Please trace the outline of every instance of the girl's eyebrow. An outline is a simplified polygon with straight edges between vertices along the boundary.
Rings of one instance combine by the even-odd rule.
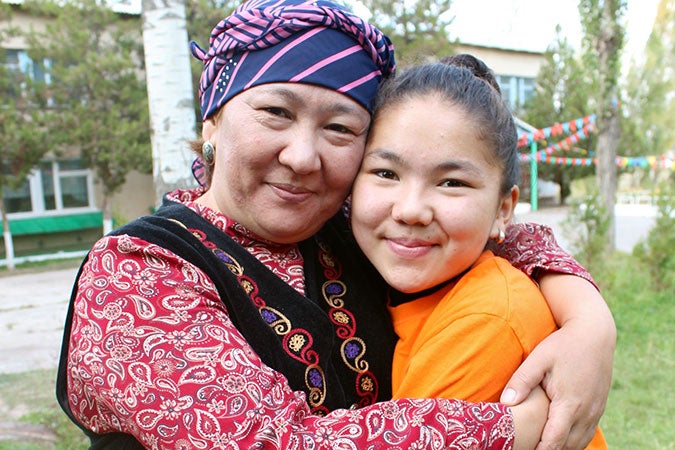
[[[477,175],[481,175],[482,172],[478,166],[467,160],[448,160],[434,166],[432,170],[436,172],[454,171],[456,170],[470,172]],[[365,158],[380,158],[403,166],[407,165],[404,159],[394,152],[380,148],[369,151]]]
[[[364,159],[367,158],[378,158],[397,163],[404,164],[404,160],[399,155],[394,152],[382,149],[375,149],[370,151],[366,154]]]
[[[473,173],[479,176],[482,172],[479,167],[474,164],[470,161],[464,160],[454,160],[452,161],[447,161],[436,166],[436,170],[441,171],[446,171],[459,170]]]

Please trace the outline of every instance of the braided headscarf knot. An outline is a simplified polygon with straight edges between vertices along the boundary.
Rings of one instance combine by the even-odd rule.
[[[393,46],[389,38],[376,28],[340,5],[324,0],[313,1],[293,0],[251,0],[238,7],[232,15],[224,19],[213,29],[207,53],[191,41],[191,53],[204,64],[199,86],[202,116],[205,121],[231,98],[245,89],[261,84],[276,82],[303,82],[330,88],[349,96],[369,110],[380,81],[390,76],[395,70]]]

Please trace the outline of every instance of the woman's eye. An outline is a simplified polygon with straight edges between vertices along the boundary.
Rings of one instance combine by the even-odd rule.
[[[343,125],[339,124],[331,124],[326,127],[326,128],[330,130],[342,133],[354,134],[351,129]]]
[[[283,108],[277,107],[266,107],[262,109],[271,114],[282,117],[289,117],[288,113]]]

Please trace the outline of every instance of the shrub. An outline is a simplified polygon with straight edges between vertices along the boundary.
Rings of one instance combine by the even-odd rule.
[[[656,198],[657,212],[655,224],[646,239],[635,246],[633,253],[636,258],[647,267],[655,290],[663,292],[672,291],[675,286],[675,256],[672,251],[675,247],[675,188],[670,184],[665,184],[659,190]]]
[[[578,260],[595,276],[601,275],[603,270],[603,262],[608,252],[608,247],[610,219],[608,212],[600,203],[597,195],[588,195],[572,200],[568,214],[562,225],[564,235],[570,240],[572,251]]]

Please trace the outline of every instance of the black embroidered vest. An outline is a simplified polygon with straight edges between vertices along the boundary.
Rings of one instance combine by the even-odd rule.
[[[304,260],[306,296],[301,295],[275,275],[252,255],[216,227],[185,206],[166,200],[156,214],[140,218],[117,230],[113,234],[129,234],[168,249],[197,266],[208,275],[216,287],[233,323],[265,363],[286,376],[292,389],[306,392],[310,406],[315,413],[324,414],[334,409],[365,405],[391,398],[391,362],[396,339],[385,304],[385,284],[359,250],[342,215],[335,216],[315,236],[298,244]],[[65,329],[57,382],[57,397],[64,411],[74,420],[68,406],[66,388],[66,369],[74,289]],[[138,444],[131,436],[119,434],[96,435],[85,429],[92,441],[92,448],[135,448],[132,443]],[[123,447],[122,441],[129,441],[129,447]]]

